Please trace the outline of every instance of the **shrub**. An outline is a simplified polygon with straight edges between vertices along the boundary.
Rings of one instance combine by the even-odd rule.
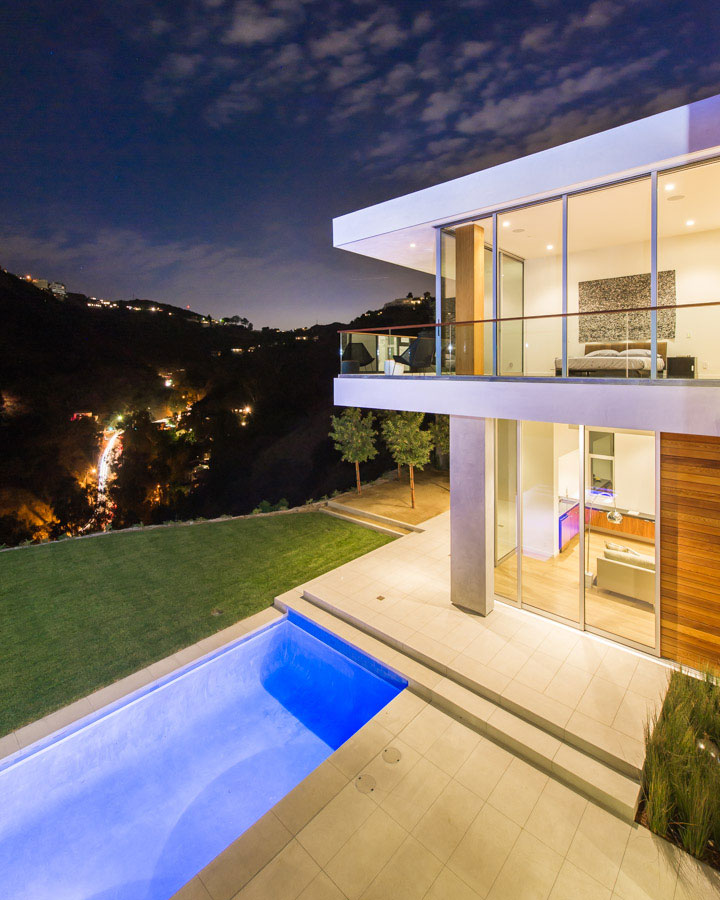
[[[658,834],[673,839],[696,858],[706,857],[709,849],[720,850],[720,760],[717,755],[720,744],[720,689],[713,674],[708,670],[702,678],[692,677],[680,671],[672,674],[661,713],[645,729],[646,756],[644,769],[643,792],[648,827]]]

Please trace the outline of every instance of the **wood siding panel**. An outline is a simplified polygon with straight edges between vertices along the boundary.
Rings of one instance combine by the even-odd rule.
[[[662,433],[660,439],[660,577],[661,655],[697,668],[710,663],[720,667],[720,438],[706,436]]]

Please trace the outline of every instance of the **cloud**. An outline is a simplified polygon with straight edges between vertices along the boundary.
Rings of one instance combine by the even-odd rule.
[[[168,28],[159,40],[168,46],[145,90],[146,100],[169,115],[191,96],[207,124],[216,129],[231,128],[252,114],[275,120],[284,127],[311,126],[325,129],[328,143],[351,133],[357,149],[353,163],[381,178],[403,177],[416,183],[461,174],[472,166],[537,145],[537,134],[555,142],[587,132],[582,121],[618,121],[618,111],[633,108],[631,118],[649,109],[658,93],[671,97],[681,81],[700,78],[690,56],[656,49],[667,43],[649,40],[651,0],[596,0],[568,7],[552,0],[536,0],[525,27],[511,14],[488,17],[486,1],[461,3],[453,9],[413,10],[379,0],[238,0],[234,4],[184,0],[185,18],[166,16]],[[552,124],[564,122],[565,134]]]
[[[245,46],[271,43],[291,29],[302,10],[301,4],[267,4],[258,3],[253,0],[239,0],[235,7],[232,19],[222,39],[224,43]]]
[[[174,109],[179,99],[185,95],[190,89],[190,81],[197,72],[203,61],[201,54],[193,53],[172,52],[166,56],[163,62],[154,75],[147,83],[145,87],[144,95],[147,102],[156,108],[168,112]]]

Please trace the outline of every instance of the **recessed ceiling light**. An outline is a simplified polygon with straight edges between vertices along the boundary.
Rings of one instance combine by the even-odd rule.
[[[509,227],[510,226],[510,222],[506,220],[502,223],[505,228]]]
[[[416,246],[416,243],[410,243],[410,247],[413,248],[417,247]]]
[[[681,200],[685,199],[685,195],[681,194],[675,194],[667,198],[668,202]]]
[[[554,249],[554,245],[552,244],[548,244],[547,246],[546,244],[546,249],[549,251]]]
[[[665,192],[666,191],[670,191],[674,190],[676,184],[672,183],[667,183],[664,187]]]
[[[686,226],[690,227],[694,225],[695,224],[695,220],[692,219],[688,219],[686,222]]]

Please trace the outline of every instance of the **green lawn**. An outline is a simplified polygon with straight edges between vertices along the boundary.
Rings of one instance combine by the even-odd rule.
[[[269,606],[275,596],[390,541],[390,537],[317,513],[304,513],[138,531],[32,547],[0,553],[0,735],[13,730]],[[219,616],[210,615],[213,608],[223,611]]]

